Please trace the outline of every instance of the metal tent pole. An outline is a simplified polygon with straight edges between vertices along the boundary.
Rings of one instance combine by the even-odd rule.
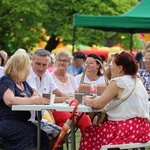
[[[132,55],[133,43],[133,33],[130,33],[130,52]]]
[[[72,53],[74,53],[75,45],[75,41],[76,35],[75,37],[76,27],[73,27],[73,35],[72,48]]]

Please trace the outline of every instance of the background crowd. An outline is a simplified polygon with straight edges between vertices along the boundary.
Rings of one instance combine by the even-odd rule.
[[[36,118],[36,114],[34,111],[30,112],[18,111],[11,111],[11,106],[17,104],[32,104],[42,105],[49,104],[49,99],[43,97],[42,93],[52,93],[56,95],[55,103],[63,103],[67,100],[73,98],[75,93],[80,92],[79,90],[81,79],[84,73],[84,83],[91,84],[94,78],[97,85],[102,85],[106,84],[104,71],[103,71],[101,63],[103,63],[100,57],[95,54],[86,55],[80,51],[73,54],[65,50],[59,52],[55,55],[50,54],[48,50],[39,49],[32,55],[28,54],[24,49],[19,49],[9,58],[5,51],[0,51],[0,114],[0,134],[2,139],[1,142],[4,149],[36,149],[37,141]],[[143,51],[138,53],[134,56],[124,51],[111,55],[111,59],[103,66],[105,69],[109,68],[109,84],[101,96],[84,98],[84,104],[95,109],[102,109],[109,110],[107,113],[108,119],[105,123],[99,126],[94,124],[88,114],[84,114],[77,124],[82,134],[80,145],[80,150],[91,149],[100,149],[101,145],[126,143],[133,142],[146,142],[150,140],[149,108],[148,105],[148,94],[150,94],[150,42],[147,42],[144,47]],[[42,136],[41,148],[44,150],[52,148],[58,136],[63,125],[72,114],[68,112],[63,112],[44,110],[42,113],[43,117],[47,111],[48,113],[48,117],[52,118],[51,123],[48,118],[42,120],[41,130]],[[94,119],[97,120],[96,116]]]

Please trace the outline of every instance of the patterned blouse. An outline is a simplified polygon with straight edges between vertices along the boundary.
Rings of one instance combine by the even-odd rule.
[[[138,75],[143,79],[143,83],[147,91],[150,91],[150,72],[146,69],[141,69],[140,71],[139,69]]]

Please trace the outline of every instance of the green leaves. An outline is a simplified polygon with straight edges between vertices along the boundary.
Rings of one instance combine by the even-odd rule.
[[[128,1],[126,0],[83,0],[40,0],[1,0],[0,3],[1,8],[0,15],[0,20],[1,24],[0,31],[0,49],[4,49],[10,54],[11,54],[21,47],[28,50],[28,48],[34,47],[38,42],[39,37],[41,37],[41,28],[45,28],[48,36],[55,34],[56,36],[64,38],[64,42],[68,44],[72,44],[73,24],[73,14],[78,13],[96,15],[115,15],[122,14],[135,6],[137,2],[137,0]],[[81,28],[78,28],[76,34],[76,44],[87,44],[104,45],[109,37],[113,36],[117,33],[107,33],[97,30]]]

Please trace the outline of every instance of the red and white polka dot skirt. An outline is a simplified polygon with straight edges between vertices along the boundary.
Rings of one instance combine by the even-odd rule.
[[[125,121],[108,121],[101,125],[93,125],[89,127],[86,128],[83,134],[80,142],[80,146],[79,150],[100,150],[101,146],[104,145],[113,144],[113,145],[117,144],[130,143],[138,143],[136,142],[144,143],[148,141],[150,141],[150,124],[148,120],[143,118],[133,118]]]

